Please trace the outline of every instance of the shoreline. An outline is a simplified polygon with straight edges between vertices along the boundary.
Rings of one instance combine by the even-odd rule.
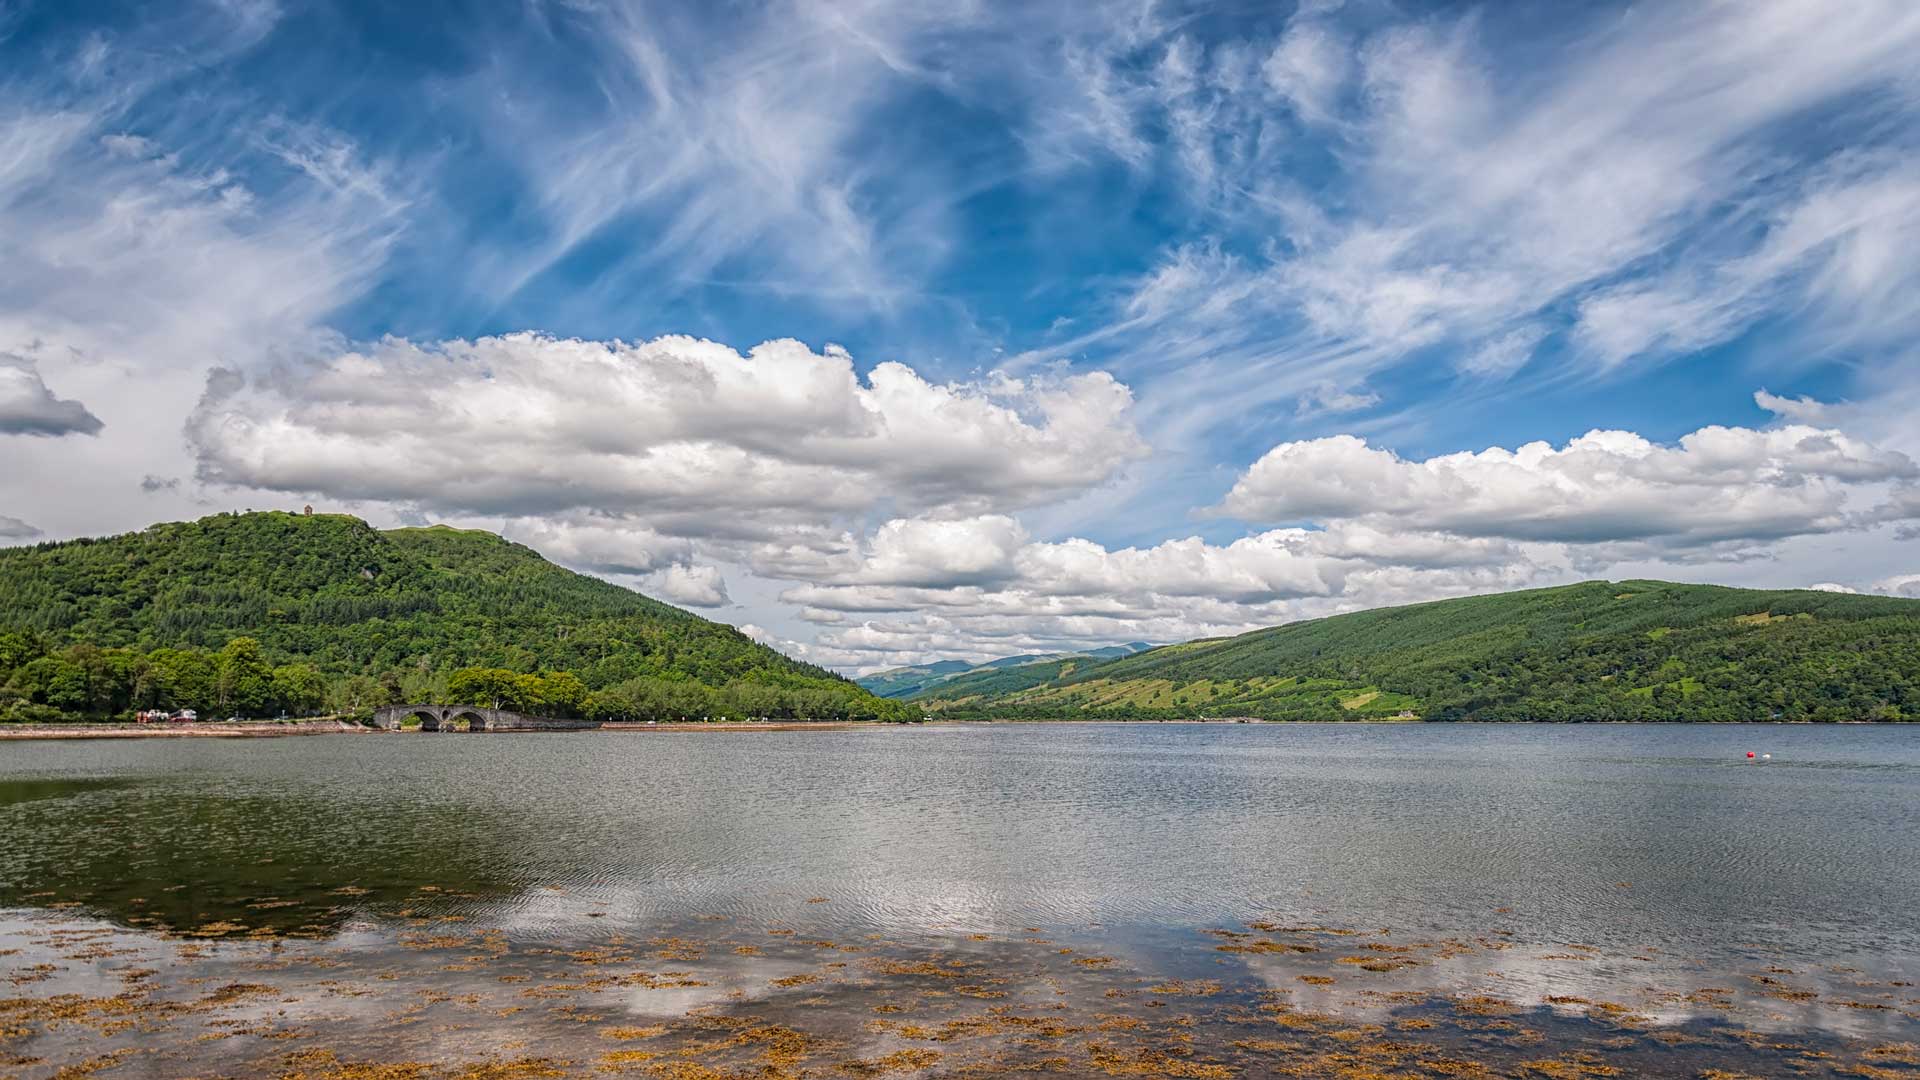
[[[301,721],[250,723],[137,724],[117,722],[90,724],[32,725],[0,725],[0,740],[41,741],[121,739],[244,738],[258,739],[331,735],[471,734],[466,732],[420,732],[416,730],[387,731],[338,720],[305,720]],[[829,731],[896,726],[872,722],[838,721],[787,721],[763,723],[730,722],[714,723],[646,723],[612,722],[578,731],[640,732],[785,731]],[[564,732],[532,732],[499,731],[480,734],[559,734]]]
[[[650,724],[643,722],[610,721],[593,730],[617,732],[696,732],[727,731],[771,732],[784,731],[828,731],[911,726],[872,721],[827,721],[729,722],[710,723],[702,722],[658,722]]]
[[[1898,727],[1913,725],[1913,721],[1837,721],[1825,722],[1768,720],[1652,722],[1648,721],[1510,722],[1470,721],[1439,722],[1414,719],[1373,719],[1330,721],[1297,721],[1250,719],[1200,719],[1128,720],[1103,718],[995,719],[937,718],[905,724],[870,721],[691,722],[607,722],[596,728],[580,728],[571,733],[600,731],[619,733],[672,732],[796,732],[1006,726],[1389,726],[1443,724],[1458,726],[1718,726],[1759,726],[1782,727],[1841,726]],[[465,732],[388,731],[337,720],[308,720],[283,722],[243,723],[148,724],[118,723],[42,725],[0,725],[0,741],[72,741],[118,739],[172,739],[195,738],[260,739],[330,735],[469,734]],[[496,731],[482,734],[561,734],[549,731]]]
[[[61,740],[167,738],[266,738],[345,734],[377,734],[375,730],[336,720],[308,720],[304,721],[229,724],[219,723],[159,724],[112,723],[49,725],[0,725],[0,740]]]

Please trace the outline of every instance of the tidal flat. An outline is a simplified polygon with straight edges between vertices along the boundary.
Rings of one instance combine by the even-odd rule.
[[[1920,731],[1890,727],[1021,726],[708,738],[669,732],[637,741],[585,734],[385,739],[14,744],[0,755],[0,1077],[836,1077],[903,1076],[1369,1077],[1920,1076]]]

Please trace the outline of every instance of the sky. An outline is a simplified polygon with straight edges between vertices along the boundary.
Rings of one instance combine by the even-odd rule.
[[[441,523],[499,531],[555,560],[725,621],[792,655],[842,671],[1218,635],[1359,608],[1592,579],[1642,578],[1920,595],[1920,67],[1920,7],[1907,0],[1753,0],[1624,4],[816,2],[179,0],[166,4],[0,0],[0,544],[108,534],[221,511],[312,506],[390,526]]]

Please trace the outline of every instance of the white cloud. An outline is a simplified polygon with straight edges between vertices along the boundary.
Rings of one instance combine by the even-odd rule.
[[[695,607],[710,608],[726,606],[730,603],[725,581],[718,568],[710,565],[674,565],[648,576],[643,583],[644,590],[674,603]]]
[[[1355,412],[1369,408],[1381,402],[1379,395],[1369,391],[1353,389],[1342,389],[1330,382],[1315,387],[1300,396],[1296,408],[1296,414],[1302,416]]]
[[[1683,354],[1726,340],[1772,310],[1799,308],[1807,320],[1801,332],[1820,348],[1897,343],[1915,327],[1912,311],[1899,300],[1920,286],[1920,261],[1909,255],[1920,246],[1920,162],[1898,156],[1868,154],[1848,157],[1814,174],[1764,221],[1765,235],[1755,246],[1730,257],[1596,291],[1581,300],[1575,335],[1582,345],[1604,365],[1615,366],[1647,353]]]
[[[1889,577],[1875,582],[1872,587],[1872,591],[1903,597],[1920,598],[1920,574],[1905,574]]]
[[[1349,76],[1353,62],[1351,45],[1328,22],[1296,19],[1291,23],[1262,66],[1262,71],[1269,88],[1292,104],[1304,119],[1317,122],[1331,117],[1337,110],[1337,99]]]
[[[1755,403],[1764,410],[1794,422],[1811,425],[1831,425],[1837,422],[1838,411],[1834,405],[1821,402],[1808,396],[1786,397],[1761,389],[1754,393]]]
[[[149,488],[135,520],[125,518],[126,491],[142,474],[177,475],[192,467],[179,432],[212,364],[247,365],[274,351],[325,336],[316,324],[373,280],[400,230],[407,189],[345,139],[316,126],[295,127],[227,87],[173,95],[177,78],[209,70],[259,41],[273,26],[272,4],[216,4],[152,10],[106,34],[35,42],[47,63],[27,66],[0,88],[0,354],[6,429],[98,431],[98,438],[16,441],[0,474],[0,504],[27,509],[54,536],[138,526],[160,513],[186,517],[205,511],[195,491],[181,487]]]
[[[1789,536],[1846,530],[1886,519],[1877,515],[1887,483],[1913,480],[1920,472],[1906,454],[1878,449],[1835,430],[1793,425],[1766,431],[1712,426],[1684,436],[1676,447],[1661,446],[1627,431],[1593,431],[1556,450],[1545,442],[1409,461],[1350,435],[1279,444],[1248,469],[1221,503],[1224,512],[1252,521],[1359,521],[1468,536],[1580,544],[1643,542],[1674,548],[1762,542]]]
[[[496,48],[490,62],[451,89],[500,152],[525,168],[546,236],[534,251],[490,252],[474,265],[478,288],[509,297],[587,242],[625,241],[626,254],[602,276],[602,286],[644,278],[650,292],[671,292],[751,267],[752,286],[777,293],[829,295],[841,305],[891,309],[945,253],[949,233],[947,179],[909,151],[888,154],[890,169],[878,175],[868,162],[907,132],[876,119],[901,96],[948,80],[936,66],[945,36],[972,29],[974,13],[942,6],[794,1],[770,9],[733,11],[722,34],[701,19],[645,5],[560,5],[545,14],[565,27],[577,50],[568,63],[588,79],[588,94],[541,101],[528,86],[525,61],[547,62],[542,34]],[[643,235],[623,239],[638,218],[649,222]]]
[[[792,341],[768,342],[744,356],[713,342],[671,337],[635,345],[518,335],[424,346],[391,338],[370,348],[286,364],[251,378],[229,373],[213,380],[190,425],[204,481],[252,488],[409,503],[444,512],[534,514],[579,511],[645,516],[648,526],[676,536],[738,534],[741,525],[821,525],[880,507],[974,513],[1031,506],[1096,487],[1145,450],[1129,424],[1130,393],[1106,373],[934,385],[899,363],[881,363],[862,381],[845,351],[830,347],[820,354]]]
[[[1666,5],[1569,19],[1550,36],[1516,41],[1493,12],[1396,22],[1377,8],[1293,20],[1270,48],[1266,79],[1240,80],[1237,42],[1208,42],[1173,18],[1114,39],[1101,72],[1135,132],[1153,132],[1200,102],[1219,131],[1211,141],[1184,141],[1177,164],[1115,150],[1133,169],[1177,168],[1205,183],[1183,183],[1199,222],[1114,301],[1113,320],[1038,355],[1094,355],[1134,385],[1154,445],[1203,453],[1216,432],[1325,384],[1391,386],[1380,374],[1405,363],[1442,359],[1468,378],[1624,375],[1634,358],[1663,359],[1720,343],[1783,311],[1807,316],[1772,336],[1783,366],[1871,345],[1888,353],[1860,357],[1862,373],[1903,363],[1920,321],[1910,296],[1920,275],[1914,144],[1905,128],[1886,119],[1911,109],[1917,89],[1907,60],[1920,45],[1920,13],[1896,0],[1855,5],[1842,13],[1802,0],[1768,0],[1744,5]],[[1811,147],[1794,119],[1819,111],[1848,141]],[[1305,133],[1276,119],[1290,110],[1311,120]]]
[[[780,596],[817,627],[816,642],[801,653],[818,662],[869,668],[955,655],[977,659],[1022,652],[1070,650],[1131,640],[1173,641],[1229,633],[1363,606],[1530,583],[1543,573],[1516,544],[1352,526],[1325,530],[1277,529],[1217,545],[1194,536],[1145,548],[1111,549],[1083,538],[1039,543],[1009,532],[1004,521],[893,522],[879,534],[954,536],[953,548],[873,544],[857,567],[789,589]],[[995,552],[992,575],[960,584],[950,576],[953,549]]]
[[[897,587],[940,588],[985,584],[1012,576],[1015,556],[1028,537],[1017,521],[1003,514],[952,520],[893,519],[875,531],[862,564],[852,578],[860,583]]]
[[[580,570],[613,575],[644,575],[691,562],[694,546],[685,538],[665,536],[639,523],[603,517],[578,518],[529,518],[509,520],[501,529],[502,535],[533,548],[552,561]]]
[[[1461,371],[1472,375],[1496,379],[1509,377],[1527,365],[1545,335],[1545,330],[1537,326],[1525,326],[1493,338],[1464,355],[1456,364]]]

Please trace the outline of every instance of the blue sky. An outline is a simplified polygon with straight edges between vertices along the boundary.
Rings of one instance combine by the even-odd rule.
[[[1920,263],[1919,11],[1904,3],[1487,5],[1358,3],[1042,5],[526,3],[302,4],[249,0],[77,5],[0,1],[0,535],[8,542],[115,531],[218,509],[313,502],[386,524],[442,520],[506,531],[562,561],[735,622],[787,650],[840,668],[1228,632],[1356,607],[1607,575],[1914,591]]]

